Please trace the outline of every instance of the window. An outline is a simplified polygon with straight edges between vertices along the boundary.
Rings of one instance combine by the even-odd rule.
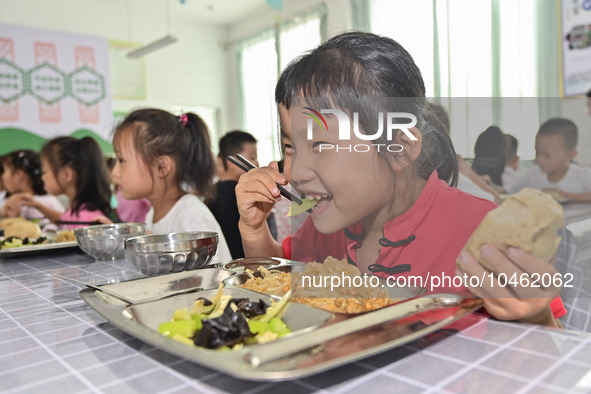
[[[551,53],[539,53],[537,46],[539,33],[548,28],[536,22],[542,15],[551,12],[534,0],[408,0],[353,0],[357,4],[366,4],[370,31],[396,39],[410,52],[422,72],[428,97],[437,97],[448,109],[452,124],[452,139],[457,152],[465,156],[473,156],[473,148],[477,135],[493,123],[523,141],[533,141],[541,116],[539,108],[543,106],[536,98],[540,95],[538,70],[541,63],[554,61]],[[534,157],[533,144],[525,143],[519,145],[519,155],[526,160]]]
[[[313,11],[276,25],[273,29],[265,30],[254,37],[244,41],[238,46],[239,66],[239,76],[241,91],[241,127],[256,137],[258,141],[258,153],[260,165],[266,165],[272,160],[280,160],[278,136],[278,122],[274,96],[275,86],[280,72],[294,59],[306,51],[314,48],[321,43],[323,33],[324,6]]]
[[[240,53],[240,62],[241,104],[241,120],[242,128],[253,135],[258,141],[257,147],[259,163],[265,165],[275,158],[275,133],[277,122],[277,118],[274,100],[275,83],[278,77],[277,62],[277,55],[275,49],[275,36],[273,31],[269,30],[248,41],[243,43],[244,48]]]

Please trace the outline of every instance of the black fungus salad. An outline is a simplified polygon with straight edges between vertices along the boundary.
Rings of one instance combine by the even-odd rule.
[[[290,292],[281,299],[269,306],[263,300],[253,301],[247,298],[236,298],[223,294],[223,288],[221,284],[218,291],[212,300],[201,298],[195,301],[191,312],[186,308],[176,310],[171,321],[162,323],[157,330],[163,335],[187,344],[213,349],[238,349],[246,344],[270,342],[290,333],[291,331],[278,315],[285,305],[290,297]]]

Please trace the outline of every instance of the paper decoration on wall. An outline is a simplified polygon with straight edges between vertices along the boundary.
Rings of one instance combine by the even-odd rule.
[[[562,48],[563,88],[564,96],[572,96],[585,94],[591,87],[591,0],[562,0]]]
[[[108,142],[113,125],[112,119],[107,40],[102,38],[0,24],[0,146],[4,138],[2,130],[21,130],[49,139],[61,135],[70,135],[82,129]]]
[[[0,98],[3,103],[11,103],[26,94],[34,96],[37,100],[46,104],[55,104],[69,96],[79,103],[88,106],[94,105],[99,101],[105,99],[106,89],[104,77],[88,66],[83,66],[69,74],[48,62],[44,62],[28,71],[22,69],[12,62],[5,59],[0,59]]]

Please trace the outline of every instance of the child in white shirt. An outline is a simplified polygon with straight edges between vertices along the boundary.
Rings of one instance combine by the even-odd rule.
[[[211,151],[209,135],[206,124],[199,116],[191,113],[182,114],[178,117],[163,110],[149,108],[134,111],[118,126],[114,134],[113,143],[117,161],[112,172],[113,181],[119,185],[122,195],[127,199],[147,198],[152,205],[146,216],[147,229],[154,234],[165,234],[173,232],[202,231],[218,232],[218,245],[215,260],[221,262],[232,260],[228,246],[220,226],[211,212],[201,199],[210,200],[215,194],[213,179],[215,172],[215,161]]]
[[[513,183],[506,186],[505,190],[509,193],[514,193],[525,187],[536,188],[551,193],[557,198],[575,202],[591,202],[591,171],[572,163],[573,158],[578,154],[576,148],[578,136],[577,126],[572,121],[562,118],[553,118],[541,125],[536,137],[535,147],[536,151],[536,166],[532,167]]]

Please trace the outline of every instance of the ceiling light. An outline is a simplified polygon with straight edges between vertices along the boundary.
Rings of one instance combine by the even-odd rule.
[[[139,58],[159,49],[176,42],[177,38],[171,35],[168,35],[164,37],[149,44],[143,46],[139,48],[132,50],[126,55],[131,58]]]

